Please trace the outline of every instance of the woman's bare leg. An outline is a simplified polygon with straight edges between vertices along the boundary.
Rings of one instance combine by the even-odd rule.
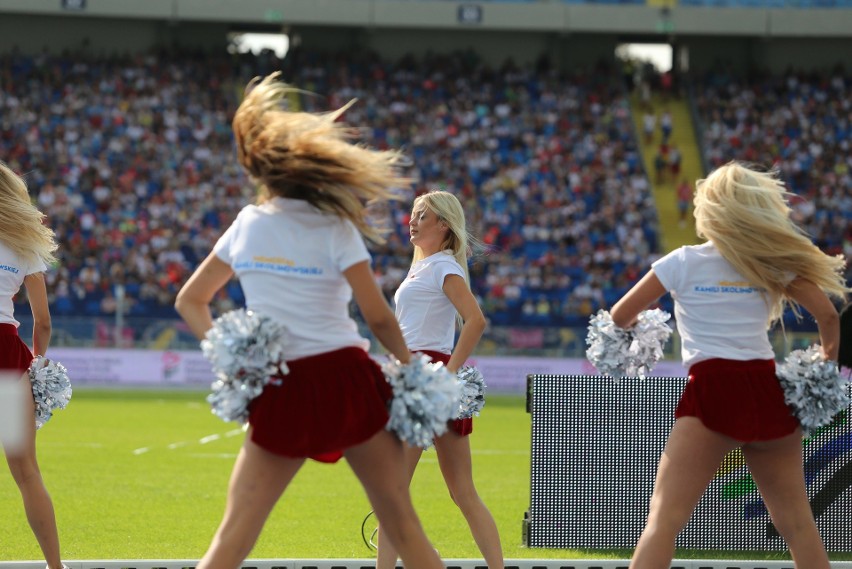
[[[473,537],[488,567],[494,569],[503,567],[504,563],[501,543],[498,530],[492,515],[477,493],[473,480],[470,444],[468,436],[461,436],[451,430],[436,439],[435,444],[438,458],[442,473],[452,498],[463,514],[470,528]]]
[[[410,569],[443,569],[444,566],[425,534],[412,505],[408,489],[410,478],[405,468],[402,443],[392,434],[383,429],[366,442],[346,450],[344,455],[364,488],[380,523],[384,528],[388,538],[398,551],[406,567]]]
[[[379,525],[378,531],[377,556],[376,569],[393,569],[396,565],[398,558],[398,552],[384,530],[384,526]],[[403,452],[407,478],[409,486],[423,451],[423,449],[419,447],[403,444]]]
[[[297,459],[278,456],[263,449],[251,441],[249,432],[235,463],[230,480],[226,510],[222,521],[207,552],[198,564],[198,569],[236,569],[248,556],[276,502],[304,463],[305,459]]]
[[[831,566],[822,540],[818,532],[807,495],[803,469],[802,438],[801,432],[798,428],[793,434],[776,440],[743,445],[743,453],[751,473],[760,491],[774,524],[788,545],[796,567],[803,569],[827,569]]]
[[[706,489],[726,454],[740,445],[738,441],[707,429],[699,419],[694,417],[683,417],[675,421],[659,464],[647,522],[633,555],[630,565],[630,569],[668,569],[674,554],[676,537],[688,521],[696,505]]]
[[[26,432],[23,444],[14,450],[5,452],[8,466],[21,494],[28,522],[41,549],[49,569],[61,569],[63,565],[61,560],[59,539],[53,504],[42,478],[37,460],[36,449],[35,404],[26,408],[25,415]],[[29,401],[33,401],[29,381],[25,379],[19,382],[21,389],[27,391]]]

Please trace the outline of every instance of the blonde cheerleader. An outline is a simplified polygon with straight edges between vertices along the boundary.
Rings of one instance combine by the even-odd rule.
[[[47,266],[55,261],[53,254],[57,247],[53,231],[43,223],[44,215],[33,205],[24,181],[5,164],[0,161],[0,370],[14,373],[29,399],[33,397],[29,381],[25,375],[33,360],[33,354],[44,357],[48,348],[52,330],[44,276]],[[59,538],[52,501],[44,484],[36,457],[36,408],[35,404],[27,405],[24,444],[19,448],[5,452],[8,465],[21,493],[28,521],[45,557],[48,569],[60,569],[64,567],[61,560]],[[19,322],[14,317],[13,297],[23,285],[26,289],[33,318],[32,352],[18,335]]]
[[[673,297],[684,365],[689,371],[689,379],[675,413],[676,419],[659,465],[647,522],[629,567],[636,569],[668,567],[674,553],[675,541],[727,452],[740,448],[774,523],[788,545],[797,569],[829,569],[829,562],[807,499],[803,470],[801,425],[785,402],[767,332],[769,326],[781,318],[785,304],[804,307],[817,322],[823,359],[837,361],[839,342],[838,313],[829,297],[843,298],[848,291],[842,276],[844,259],[823,254],[792,221],[783,185],[775,176],[731,162],[697,183],[694,207],[697,234],[707,240],[706,244],[678,248],[653,264],[652,269],[611,310],[614,323],[623,329],[632,326],[640,313],[668,291]]]
[[[284,106],[289,89],[272,75],[252,82],[233,120],[239,162],[260,187],[261,201],[242,210],[177,296],[176,308],[199,339],[213,327],[209,302],[234,274],[244,288],[247,308],[271,319],[287,331],[281,347],[289,373],[267,385],[249,408],[247,436],[233,469],[225,515],[199,568],[237,568],[250,552],[272,508],[307,458],[332,461],[344,456],[364,488],[378,516],[391,530],[390,539],[399,547],[406,566],[438,569],[443,566],[423,531],[409,498],[401,443],[386,427],[391,390],[379,366],[368,355],[369,342],[360,336],[348,309],[353,296],[375,337],[403,364],[411,358],[393,313],[375,282],[370,266],[370,256],[361,237],[379,238],[363,213],[365,203],[392,197],[388,189],[409,183],[396,173],[397,154],[359,147],[346,140],[347,128],[337,120],[346,108],[327,114],[291,113]]]

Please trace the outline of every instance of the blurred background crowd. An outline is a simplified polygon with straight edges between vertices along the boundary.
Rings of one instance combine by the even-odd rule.
[[[377,218],[389,228],[386,244],[372,246],[376,277],[389,298],[405,275],[411,258],[407,227],[410,204],[417,193],[439,188],[457,193],[466,207],[469,229],[479,241],[471,266],[472,286],[492,324],[536,327],[585,326],[590,314],[613,303],[663,251],[649,173],[643,164],[642,134],[634,128],[629,98],[645,85],[606,65],[556,72],[545,58],[527,67],[507,61],[500,67],[487,66],[472,51],[390,61],[374,54],[326,54],[295,50],[283,61],[269,51],[259,55],[150,53],[109,59],[9,53],[0,56],[0,156],[27,179],[35,199],[60,239],[59,262],[48,274],[51,309],[55,315],[175,317],[173,301],[182,284],[255,191],[236,163],[230,121],[246,83],[254,76],[283,68],[285,80],[308,91],[292,103],[306,110],[326,111],[358,99],[344,119],[358,129],[358,143],[403,150],[414,185],[399,189],[401,200]],[[824,251],[852,256],[852,95],[852,78],[840,68],[829,74],[788,74],[737,77],[721,68],[693,80],[673,96],[687,97],[697,111],[700,151],[708,169],[736,158],[778,168],[793,193],[796,218]],[[223,312],[245,301],[236,280],[215,301]]]

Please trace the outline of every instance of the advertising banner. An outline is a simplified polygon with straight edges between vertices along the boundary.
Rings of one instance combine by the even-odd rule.
[[[167,386],[171,385],[207,388],[214,379],[210,365],[199,350],[172,351],[93,348],[52,348],[49,355],[63,364],[68,370],[69,376],[75,385],[134,385]],[[492,393],[521,394],[525,390],[527,374],[557,375],[590,374],[597,373],[585,359],[567,358],[537,358],[486,356],[471,358],[467,363],[478,368],[485,378],[488,391]],[[685,375],[680,362],[660,362],[655,372],[673,375]]]

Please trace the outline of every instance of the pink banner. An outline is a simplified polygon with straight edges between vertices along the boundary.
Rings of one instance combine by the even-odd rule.
[[[74,384],[108,385],[193,386],[207,388],[214,379],[210,365],[199,351],[158,351],[148,350],[55,348],[50,350],[50,357],[60,361],[68,370],[69,376]],[[599,375],[586,359],[482,356],[471,358],[467,363],[475,366],[483,373],[490,393],[523,393],[526,388],[526,376],[532,374],[561,375]],[[680,362],[662,361],[656,366],[652,375],[681,377],[687,375]]]

